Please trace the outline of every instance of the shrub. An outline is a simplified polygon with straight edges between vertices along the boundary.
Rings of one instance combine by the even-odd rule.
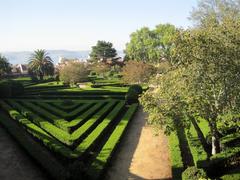
[[[134,91],[128,91],[128,92],[125,96],[126,103],[129,104],[138,103],[138,93],[137,93]]]
[[[130,86],[128,91],[131,92],[129,91],[134,91],[138,94],[142,94],[143,91],[141,86],[139,85],[132,85]]]
[[[75,85],[75,84],[80,82],[84,82],[88,80],[88,76],[89,72],[88,67],[87,69],[86,64],[79,62],[69,62],[69,63],[61,68],[60,69],[59,74],[60,72],[60,80],[64,82],[66,84]]]
[[[192,167],[188,167],[182,174],[182,180],[195,180],[204,179],[208,179],[206,174],[204,170],[202,169],[198,169],[197,167],[193,166]]]
[[[153,66],[143,62],[133,61],[128,61],[124,67],[122,68],[122,72],[123,80],[125,83],[129,83],[133,84],[135,83],[140,84],[138,83],[148,82],[149,79],[154,72],[155,70]]]

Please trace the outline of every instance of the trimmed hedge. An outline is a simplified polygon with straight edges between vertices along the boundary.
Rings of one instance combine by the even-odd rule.
[[[104,131],[107,126],[109,125],[112,120],[116,118],[118,114],[121,110],[124,107],[125,103],[124,101],[120,101],[115,107],[107,116],[93,131],[89,134],[87,138],[84,139],[82,143],[79,144],[74,151],[77,152],[82,153],[86,151],[90,146],[96,142],[97,138],[101,136],[101,135]]]
[[[55,125],[59,128],[63,130],[68,132],[69,130],[66,125],[69,122],[64,119],[54,115],[55,114],[50,113],[44,109],[43,110],[42,106],[36,106],[42,102],[37,103],[37,105],[33,104],[32,102],[28,102],[29,104],[30,106],[31,104],[31,109],[36,115],[49,121]]]
[[[3,98],[7,98],[16,96],[21,95],[24,93],[24,89],[23,85],[19,82],[11,80],[2,80],[4,81],[0,81],[0,97]]]
[[[69,171],[53,157],[51,153],[44,147],[29,136],[29,134],[23,130],[21,126],[19,126],[6,115],[2,112],[0,112],[0,121],[11,135],[15,138],[28,154],[34,158],[51,176],[51,177],[55,179],[62,180],[69,179],[71,175]],[[44,140],[45,139],[44,144],[49,145],[48,140],[51,142],[51,138],[45,138],[47,136],[43,135]],[[36,129],[33,126],[34,132],[27,128],[28,132],[35,134]],[[54,145],[52,146],[54,147],[58,147],[60,146]],[[36,133],[38,135],[42,133],[41,131],[40,133]],[[60,150],[62,148],[55,148]]]
[[[68,139],[70,139],[70,135],[68,133],[61,129],[57,127],[51,123],[43,119],[37,115],[32,113],[32,112],[25,108],[26,107],[30,109],[32,109],[32,104],[28,102],[22,103],[24,106],[21,105],[15,102],[11,102],[11,105],[15,108],[25,116],[29,118],[33,123],[39,126],[44,130],[56,138],[63,143],[67,145],[71,145],[73,143]]]
[[[195,180],[204,179],[208,179],[208,178],[204,170],[202,169],[198,169],[197,167],[193,166],[192,167],[188,167],[182,174],[182,180]]]
[[[15,120],[19,123],[23,125],[27,130],[27,131],[35,137],[42,141],[43,143],[51,149],[55,150],[54,151],[59,153],[66,157],[76,157],[77,155],[72,152],[71,149],[67,148],[67,147],[62,145],[62,144],[40,128],[23,116],[17,111],[13,108],[4,102],[2,101],[0,101],[0,105],[5,112],[9,114],[11,118]]]
[[[46,103],[42,102],[37,102],[36,104],[42,108],[43,110],[44,108],[46,112],[49,112],[44,114],[47,114],[51,113],[57,115],[55,116],[59,116],[65,119],[66,120],[74,119],[75,118],[84,111],[91,106],[93,105],[89,103],[87,103],[75,108],[74,110],[70,112],[66,112]]]
[[[229,170],[240,166],[240,147],[233,147],[226,150],[211,157],[211,161],[209,163],[207,168],[206,169],[208,175],[212,177],[217,177],[224,174],[224,172],[228,171]]]
[[[114,151],[114,150],[119,142],[119,141],[123,134],[129,122],[132,118],[137,109],[138,105],[139,104],[134,104],[132,105],[131,105],[124,116],[115,128],[111,135],[108,139],[106,143],[101,150],[94,161],[91,163],[90,167],[87,172],[88,176],[92,176],[92,178],[97,179],[100,177],[101,173],[106,166]]]
[[[134,85],[131,85],[129,88],[128,92],[132,92],[131,91],[138,93],[136,94],[142,94],[143,90],[141,86],[142,85],[136,85],[138,84]]]
[[[113,105],[117,103],[114,101],[113,101],[109,103],[103,108],[88,120],[80,127],[71,134],[71,139],[74,140],[78,139],[79,138],[89,129],[100,119],[106,115],[109,111],[110,109],[111,111],[112,106],[115,106]],[[90,111],[89,113],[85,115],[85,118],[83,115],[82,119],[80,118],[78,119],[85,120],[83,119],[88,119],[89,114],[92,114],[93,111]],[[97,105],[96,107],[98,107]]]

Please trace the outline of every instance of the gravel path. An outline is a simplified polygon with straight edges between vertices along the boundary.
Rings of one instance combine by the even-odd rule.
[[[154,135],[153,129],[145,124],[145,120],[146,114],[143,113],[142,109],[140,109],[135,116],[130,125],[125,135],[118,151],[116,152],[115,157],[109,167],[105,180],[139,180],[143,179],[160,180],[170,180],[172,176],[171,167],[167,137],[161,132],[160,132],[158,136]]]
[[[30,158],[8,133],[6,131],[1,125],[0,127],[0,180],[47,180],[47,178],[44,174],[44,173],[34,161],[34,160]]]

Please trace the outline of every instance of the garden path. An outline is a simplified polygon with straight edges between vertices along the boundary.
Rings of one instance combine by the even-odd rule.
[[[167,137],[161,131],[158,136],[154,135],[154,130],[146,124],[146,115],[141,108],[140,108],[131,122],[128,129],[119,146],[120,146],[114,157],[114,158],[111,162],[110,167],[107,172],[105,179],[108,180],[139,180],[143,179],[160,180],[170,180],[172,176],[170,158]]]

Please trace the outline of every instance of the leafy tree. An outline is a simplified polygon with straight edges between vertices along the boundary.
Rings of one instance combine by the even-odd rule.
[[[203,26],[208,24],[207,21],[214,21],[220,23],[226,17],[230,17],[228,16],[239,18],[240,16],[240,1],[238,0],[200,0],[198,3],[197,7],[192,9],[190,20],[191,20],[197,25]]]
[[[162,75],[157,77],[152,80],[152,85],[154,88],[148,90],[141,99],[144,108],[149,114],[149,122],[163,128],[167,134],[176,129],[175,121],[185,127],[189,127],[189,123],[194,120],[201,118],[205,119],[208,123],[211,131],[212,141],[212,155],[221,151],[220,147],[219,128],[217,125],[220,122],[228,126],[239,126],[239,116],[240,98],[239,94],[240,90],[240,75],[239,71],[240,67],[240,38],[239,34],[240,24],[240,20],[236,20],[231,18],[224,18],[221,24],[217,23],[209,23],[208,26],[182,32],[174,42],[176,47],[174,51],[175,60],[175,68]]]
[[[28,64],[29,66],[30,72],[36,75],[41,80],[43,80],[43,78],[45,75],[50,76],[54,75],[54,65],[52,60],[48,54],[45,50],[35,50],[30,59]]]
[[[149,62],[156,61],[158,58],[158,53],[155,48],[156,46],[156,41],[154,32],[152,32],[149,28],[145,27],[144,27],[130,35],[130,42],[126,44],[126,50],[125,48],[126,57],[129,59],[138,61]]]
[[[88,68],[85,63],[79,62],[69,62],[68,64],[60,68],[59,72],[60,76],[60,80],[67,84],[74,85],[77,83],[82,82],[86,82],[84,81],[88,80],[89,71]]]
[[[128,61],[124,67],[122,69],[122,77],[124,82],[130,84],[138,84],[147,82],[152,74],[154,73],[154,68],[153,66],[148,64],[141,61],[140,62],[134,61]]]
[[[117,54],[116,50],[117,49],[113,48],[113,44],[109,42],[103,41],[98,41],[95,47],[94,45],[92,48],[91,54],[90,52],[91,61],[96,62],[100,61],[104,62],[108,59],[106,58],[114,58]]]
[[[177,30],[176,30],[175,26],[174,26],[170,24],[160,24],[153,30],[148,29],[150,28],[144,27],[139,30],[138,30],[130,35],[130,42],[126,44],[126,48],[125,51],[126,55],[125,59],[130,60],[135,60],[140,61],[157,63],[163,59],[171,60],[170,52],[173,45],[172,40]]]
[[[12,72],[11,71],[11,67],[10,64],[6,58],[7,57],[5,57],[0,54],[0,77],[5,74],[8,73]]]
[[[91,70],[95,72],[99,75],[105,76],[107,72],[108,73],[110,70],[110,66],[104,63],[100,62],[99,63],[95,63],[91,65]]]

